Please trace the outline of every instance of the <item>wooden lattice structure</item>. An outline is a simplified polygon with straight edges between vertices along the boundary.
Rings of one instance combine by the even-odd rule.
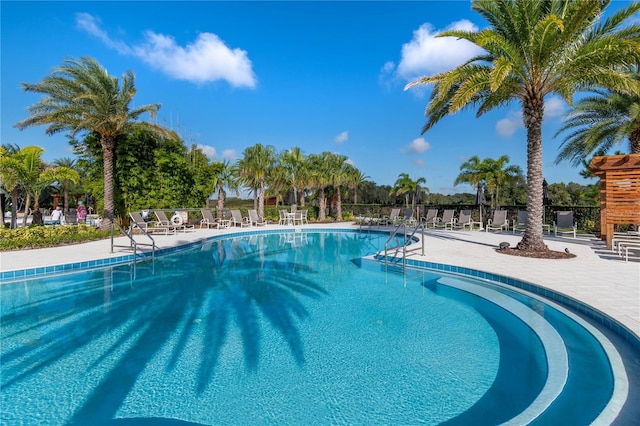
[[[614,230],[614,225],[631,225],[640,226],[640,154],[630,154],[626,155],[600,156],[593,158],[590,164],[590,169],[600,178],[601,210],[601,238],[607,242],[607,246],[611,247]]]

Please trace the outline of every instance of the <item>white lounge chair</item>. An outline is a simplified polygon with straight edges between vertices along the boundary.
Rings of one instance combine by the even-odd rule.
[[[421,222],[425,224],[428,228],[429,223],[433,227],[435,227],[435,225],[438,220],[438,209],[429,209],[426,214],[426,216],[421,218]]]
[[[491,231],[501,231],[503,230],[508,231],[509,225],[507,218],[507,210],[494,210],[493,218],[488,220],[486,228],[485,227],[486,232]]]
[[[393,208],[390,213],[388,217],[383,217],[379,222],[380,225],[394,225],[399,220],[400,212],[401,208]]]
[[[248,212],[249,216],[249,220],[252,226],[262,226],[267,225],[267,221],[262,218],[259,217],[256,209],[249,209]]]
[[[200,228],[204,228],[202,227],[205,226],[208,228],[212,228],[219,229],[220,227],[220,222],[215,218],[214,217],[212,211],[209,209],[201,209],[202,216],[202,220],[200,222]]]
[[[575,237],[576,239],[577,227],[574,221],[573,211],[556,211],[556,220],[554,223],[554,232],[555,236],[567,234],[572,234],[574,239]]]
[[[512,228],[512,232],[516,234],[516,231],[520,231],[524,232],[526,229],[528,218],[528,214],[526,210],[518,210],[517,214],[517,218],[513,220]],[[550,234],[550,225],[543,223],[542,226],[543,230]]]
[[[444,210],[442,217],[438,219],[436,223],[435,222],[434,227],[444,228],[446,230],[448,226],[451,229],[453,229],[454,221],[455,210],[451,209],[446,209],[448,210]]]
[[[195,231],[194,226],[187,223],[183,220],[182,216],[176,213],[169,219],[166,214],[163,210],[155,210],[154,212],[158,220],[157,223],[162,226],[166,227],[175,231],[181,231],[185,232],[190,231]]]
[[[249,218],[247,217],[243,217],[240,211],[241,210],[234,209],[236,210],[231,210],[233,227],[234,226],[247,227],[251,227],[251,223]]]
[[[130,212],[129,215],[132,221],[130,225],[129,230],[131,232],[138,229],[145,233],[157,232],[162,232],[166,234],[170,232],[175,233],[175,229],[160,224],[156,221],[145,221],[140,212]]]
[[[458,218],[454,218],[454,222],[452,228],[460,229],[460,228],[464,229],[468,226],[471,231],[473,227],[473,223],[470,210],[460,210]]]

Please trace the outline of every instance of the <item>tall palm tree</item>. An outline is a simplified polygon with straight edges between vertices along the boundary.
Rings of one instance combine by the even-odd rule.
[[[301,176],[305,161],[305,157],[302,151],[299,147],[295,146],[294,147],[281,153],[279,160],[281,165],[288,171],[287,181],[293,191],[294,197],[297,204],[298,198],[298,190],[300,187]]]
[[[229,161],[225,160],[224,162],[219,162],[217,165],[219,172],[218,174],[214,176],[214,180],[213,184],[215,188],[217,188],[218,193],[217,208],[217,216],[220,220],[223,218],[224,204],[226,196],[225,188],[234,191],[237,195],[239,186],[239,182],[235,166],[231,165]]]
[[[11,219],[10,228],[13,229],[17,227],[18,190],[21,183],[25,178],[26,174],[24,164],[20,157],[20,150],[15,151],[9,147],[11,151],[4,145],[0,147],[0,179],[4,188],[11,196]],[[4,221],[4,216],[2,220]]]
[[[407,173],[400,173],[397,179],[394,183],[391,193],[393,195],[403,195],[405,199],[405,207],[409,209],[409,202],[411,194],[414,193],[417,185],[415,181],[413,181]]]
[[[263,146],[261,143],[247,148],[243,151],[243,157],[238,161],[237,165],[240,178],[244,181],[246,185],[254,190],[254,200],[257,193],[257,208],[259,217],[264,217],[264,201],[267,177],[274,166],[276,162],[276,155],[274,146]]]
[[[601,17],[610,0],[595,1],[587,0],[566,1],[560,0],[531,1],[527,0],[474,0],[471,8],[481,14],[491,26],[478,32],[457,30],[445,31],[440,36],[455,37],[469,41],[484,49],[483,53],[449,71],[421,78],[408,84],[405,89],[424,84],[435,84],[425,111],[427,122],[423,128],[423,134],[444,117],[466,108],[477,106],[477,116],[496,108],[516,102],[521,105],[527,137],[527,201],[528,221],[524,235],[518,247],[522,249],[547,250],[543,240],[542,223],[543,210],[542,189],[542,127],[545,97],[555,93],[571,105],[573,96],[579,90],[597,87],[628,93],[639,92],[639,84],[623,70],[640,62],[640,25],[632,24],[621,28],[640,8],[640,3],[635,2],[603,21]]]
[[[520,167],[515,165],[507,165],[509,158],[506,154],[495,160],[490,158],[483,160],[484,178],[486,186],[491,198],[491,204],[492,208],[497,208],[500,204],[499,200],[500,188],[509,183],[514,183],[518,178],[522,176],[522,171]]]
[[[349,177],[348,174],[348,168],[347,157],[345,156],[334,153],[327,153],[325,161],[327,165],[330,184],[335,188],[336,196],[336,220],[342,220],[342,189],[348,182]]]
[[[366,175],[353,165],[350,164],[348,168],[348,178],[347,183],[349,188],[353,190],[353,203],[356,204],[358,203],[358,190],[361,185],[366,182],[367,179],[370,179],[370,176]]]
[[[606,153],[614,146],[628,139],[629,153],[640,154],[640,92],[631,94],[610,91],[602,89],[595,89],[593,95],[582,99],[576,103],[574,108],[565,115],[565,122],[555,135],[556,136],[569,131],[561,145],[561,149],[556,159],[556,164],[564,160],[569,160],[574,166],[578,166],[586,159],[597,151]],[[637,67],[632,72],[636,79],[640,80]]]
[[[318,212],[318,220],[322,221],[326,220],[326,207],[327,203],[325,191],[326,188],[331,185],[332,180],[330,175],[329,160],[331,153],[327,152],[323,152],[320,154],[310,154],[308,158],[309,183],[311,187],[317,189],[317,195],[319,211]]]
[[[19,129],[42,125],[47,126],[45,132],[50,135],[63,131],[69,131],[70,139],[74,139],[79,132],[96,133],[99,137],[102,150],[104,177],[104,218],[102,224],[102,229],[109,229],[114,219],[114,153],[120,136],[127,134],[135,128],[142,128],[163,136],[169,136],[172,132],[159,125],[138,120],[143,114],[149,113],[152,120],[161,106],[153,104],[130,108],[136,91],[134,84],[134,75],[132,71],[125,72],[120,79],[113,77],[93,58],[83,57],[79,59],[69,59],[38,83],[23,83],[24,92],[43,94],[43,99],[28,108],[29,117],[15,125]]]

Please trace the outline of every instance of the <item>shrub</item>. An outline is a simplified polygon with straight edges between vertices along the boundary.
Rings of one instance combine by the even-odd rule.
[[[81,224],[82,225],[64,226],[43,226],[33,225],[26,228],[20,227],[12,230],[8,229],[0,228],[0,251],[47,247],[64,244],[81,242],[106,238],[110,235],[110,231],[102,231],[94,227]]]

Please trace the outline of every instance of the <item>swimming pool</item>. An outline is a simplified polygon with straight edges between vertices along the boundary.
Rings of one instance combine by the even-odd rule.
[[[616,377],[608,360],[616,357],[581,322],[569,321],[561,308],[489,282],[433,271],[388,272],[381,264],[365,257],[383,249],[387,234],[347,232],[321,233],[303,232],[227,237],[138,266],[134,277],[128,265],[18,282],[2,285],[2,404],[3,424],[104,424],[113,419],[177,419],[197,424],[435,424],[502,423],[522,415],[539,424],[570,419],[575,423],[590,423],[603,411],[614,413],[619,407],[609,405],[613,393],[624,391],[624,379]]]

